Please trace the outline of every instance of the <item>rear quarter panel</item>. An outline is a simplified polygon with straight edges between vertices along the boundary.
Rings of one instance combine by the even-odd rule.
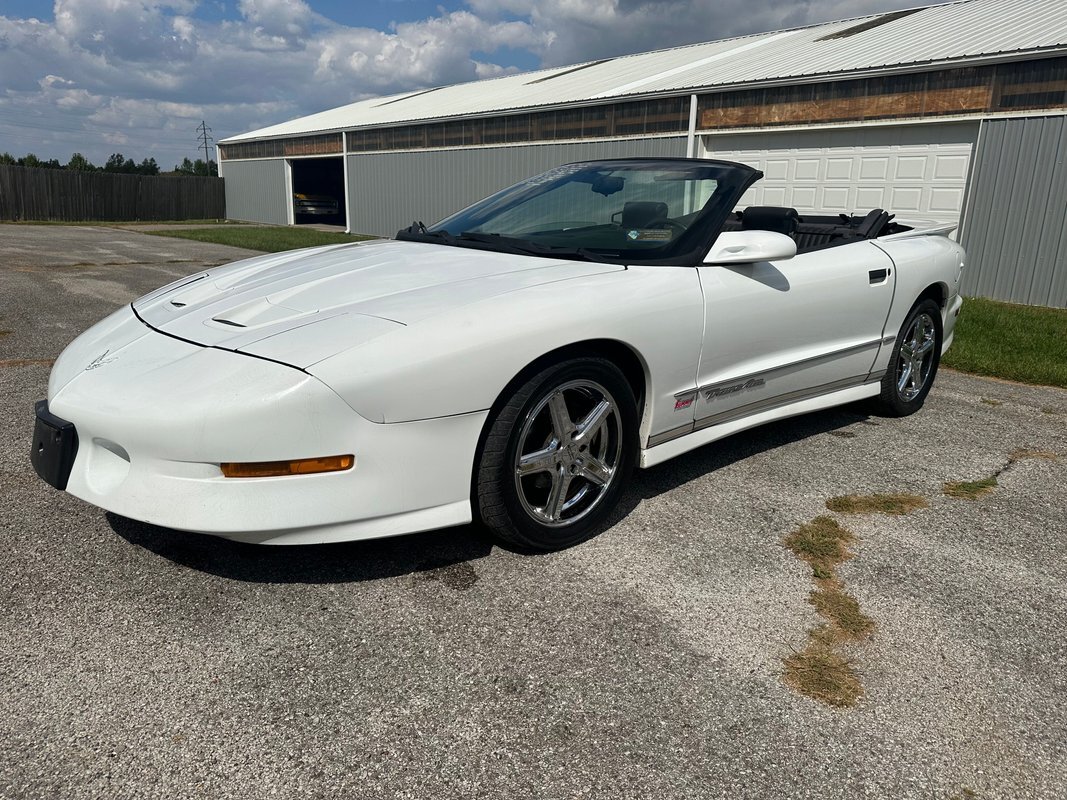
[[[928,235],[897,239],[878,240],[874,243],[891,257],[895,267],[895,291],[885,328],[885,335],[896,335],[919,296],[929,287],[937,286],[943,299],[942,314],[945,342],[950,341],[954,328],[955,316],[950,312],[958,295],[965,259],[964,250],[959,244],[942,235]],[[879,355],[877,369],[885,369],[893,348],[884,347]]]

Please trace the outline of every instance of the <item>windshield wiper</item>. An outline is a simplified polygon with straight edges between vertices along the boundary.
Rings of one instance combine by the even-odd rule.
[[[456,237],[451,234],[446,230],[438,230],[432,231],[428,230],[424,224],[420,222],[415,222],[410,226],[397,232],[396,238],[399,240],[418,241],[432,241],[452,244],[456,244]]]
[[[482,233],[468,231],[459,234],[458,239],[462,241],[467,241],[490,245],[495,249],[515,254],[536,255],[551,255],[551,249],[528,241],[515,239],[498,234]]]
[[[603,263],[615,263],[619,256],[609,256],[597,253],[586,248],[554,247],[495,234],[469,231],[454,235],[443,229],[429,230],[419,221],[398,232],[397,238],[402,240],[419,241],[432,241],[454,246],[462,246],[466,242],[488,246],[497,251],[520,255],[530,255],[563,258],[572,257]]]

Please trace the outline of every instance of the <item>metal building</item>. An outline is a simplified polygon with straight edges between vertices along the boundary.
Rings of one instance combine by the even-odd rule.
[[[722,158],[753,164],[766,173],[741,204],[789,205],[804,213],[864,212],[879,206],[899,215],[959,222],[959,234],[970,255],[965,292],[1026,304],[1067,307],[1067,4],[1060,0],[961,0],[951,3],[616,58],[367,100],[222,140],[219,153],[230,218],[284,224],[326,220],[345,224],[350,231],[388,235],[418,219],[429,223],[523,177],[568,161],[623,156],[690,156]]]

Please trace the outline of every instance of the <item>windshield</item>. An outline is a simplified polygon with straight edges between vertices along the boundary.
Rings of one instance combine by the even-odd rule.
[[[750,183],[754,170],[731,163],[691,160],[653,159],[585,162],[561,166],[507,188],[430,227],[413,227],[399,236],[459,245],[466,243],[540,255],[572,255],[613,260],[660,260],[678,256],[712,237],[740,193]]]

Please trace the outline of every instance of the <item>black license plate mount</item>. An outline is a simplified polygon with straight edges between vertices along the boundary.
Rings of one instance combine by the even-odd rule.
[[[74,424],[56,416],[48,410],[47,400],[37,401],[35,408],[36,420],[34,430],[31,454],[31,462],[38,475],[47,483],[57,489],[65,491],[78,449],[78,437]]]

